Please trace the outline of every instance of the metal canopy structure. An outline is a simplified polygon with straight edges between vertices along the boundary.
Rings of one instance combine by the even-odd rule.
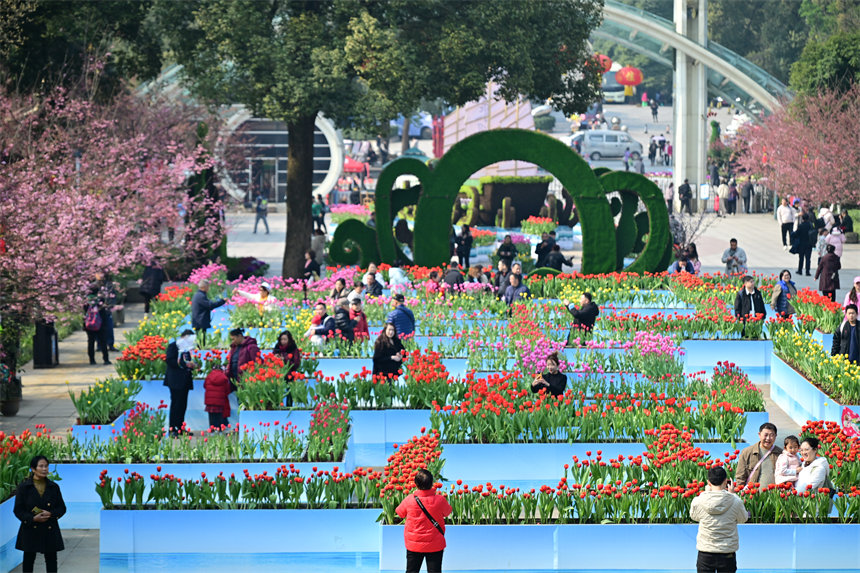
[[[675,159],[673,177],[676,190],[687,178],[695,190],[706,181],[708,130],[706,122],[709,92],[730,102],[744,111],[755,121],[759,121],[760,113],[772,112],[791,96],[787,87],[771,75],[737,54],[708,40],[708,0],[674,0],[673,21],[668,20],[641,9],[612,0],[605,0],[603,24],[592,36],[613,41],[674,69],[673,99]]]
[[[780,106],[780,100],[789,98],[791,94],[786,86],[764,70],[723,46],[709,41],[704,43],[697,42],[678,32],[674,22],[635,7],[623,4],[615,0],[605,0],[603,25],[592,35],[616,42],[645,55],[662,64],[674,67],[675,51],[707,67],[706,78],[708,87],[714,94],[740,100],[742,107],[755,110],[756,104],[768,112]]]

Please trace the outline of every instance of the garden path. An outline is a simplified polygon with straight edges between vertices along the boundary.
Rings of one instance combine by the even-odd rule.
[[[102,365],[100,353],[96,353],[98,365],[90,365],[86,350],[87,344],[87,334],[82,330],[74,333],[59,343],[59,366],[52,368],[34,369],[32,361],[22,367],[23,397],[18,414],[13,417],[0,417],[0,431],[8,433],[18,433],[28,428],[33,429],[36,424],[43,424],[58,434],[74,425],[77,415],[68,394],[69,389],[77,392],[88,387],[97,379],[103,379],[115,373],[114,366]],[[125,314],[125,323],[115,327],[115,338],[117,346],[125,342],[124,333],[137,327],[138,323],[144,316],[142,303],[136,304],[124,304]],[[118,353],[110,353],[112,361]]]

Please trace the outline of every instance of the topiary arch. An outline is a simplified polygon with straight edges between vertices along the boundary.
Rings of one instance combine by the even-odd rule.
[[[610,172],[597,176],[581,156],[561,142],[547,135],[519,129],[498,129],[475,134],[455,144],[438,162],[433,170],[415,158],[402,158],[394,161],[385,168],[378,179],[376,191],[376,242],[381,262],[391,262],[400,255],[392,229],[393,215],[403,206],[414,200],[414,195],[393,200],[393,184],[400,175],[417,176],[421,187],[417,200],[414,235],[414,264],[432,267],[444,263],[449,257],[450,216],[462,183],[482,168],[501,161],[518,160],[533,163],[552,173],[571,194],[579,215],[583,239],[582,272],[589,274],[617,271],[616,231],[606,194],[615,191],[627,191],[637,194],[645,203],[649,219],[649,234],[641,253],[628,269],[632,271],[656,270],[664,256],[669,234],[667,210],[657,186],[638,173]],[[341,262],[337,255],[343,252],[344,242],[356,232],[355,225],[337,228],[332,244],[333,260]],[[641,236],[635,228],[622,234],[631,247]],[[359,240],[365,244],[368,234],[361,229]]]

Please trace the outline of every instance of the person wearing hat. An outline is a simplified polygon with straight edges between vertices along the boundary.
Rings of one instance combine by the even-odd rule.
[[[852,304],[856,306],[860,306],[860,276],[856,276],[853,280],[853,287],[846,294],[843,304],[843,309],[850,304]]]
[[[341,337],[350,342],[354,341],[354,329],[356,325],[356,321],[350,318],[350,313],[349,309],[350,303],[345,297],[338,300],[334,316],[336,332],[339,331]]]
[[[393,310],[389,313],[386,319],[386,323],[390,323],[394,325],[396,330],[396,334],[401,338],[407,336],[413,335],[415,331],[415,318],[413,313],[405,304],[405,296],[401,293],[397,293],[391,298],[394,306]]]
[[[833,226],[829,233],[824,240],[826,244],[834,246],[836,256],[841,258],[843,253],[843,247],[846,241],[846,237],[838,226]]]
[[[359,341],[369,339],[368,319],[362,309],[362,302],[361,297],[351,299],[350,304],[350,309],[349,313],[350,319],[355,320],[354,333],[355,340]]]
[[[277,301],[271,294],[272,287],[269,283],[264,281],[259,286],[259,291],[254,293],[238,289],[236,289],[235,293],[262,306],[263,310],[269,310],[277,306]]]

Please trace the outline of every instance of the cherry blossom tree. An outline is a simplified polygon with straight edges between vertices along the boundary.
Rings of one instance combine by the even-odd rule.
[[[220,225],[193,229],[182,249],[162,240],[162,229],[183,227],[180,205],[188,212],[206,208],[216,212],[221,207],[201,198],[199,205],[188,196],[185,184],[189,176],[211,167],[211,158],[195,137],[195,126],[179,107],[130,95],[122,96],[109,105],[99,106],[56,89],[48,97],[23,99],[0,93],[0,234],[6,249],[0,255],[0,340],[4,353],[3,362],[15,373],[23,328],[34,321],[53,320],[59,313],[80,310],[95,272],[114,273],[138,263],[185,255],[185,248],[197,251],[204,245],[217,246],[222,232]]]
[[[761,125],[748,127],[740,132],[738,140],[738,164],[751,174],[767,177],[770,186],[784,196],[796,195],[814,203],[860,203],[860,147],[857,135],[860,131],[860,86],[856,85],[842,93],[832,91],[806,96],[784,107],[765,119]]]

